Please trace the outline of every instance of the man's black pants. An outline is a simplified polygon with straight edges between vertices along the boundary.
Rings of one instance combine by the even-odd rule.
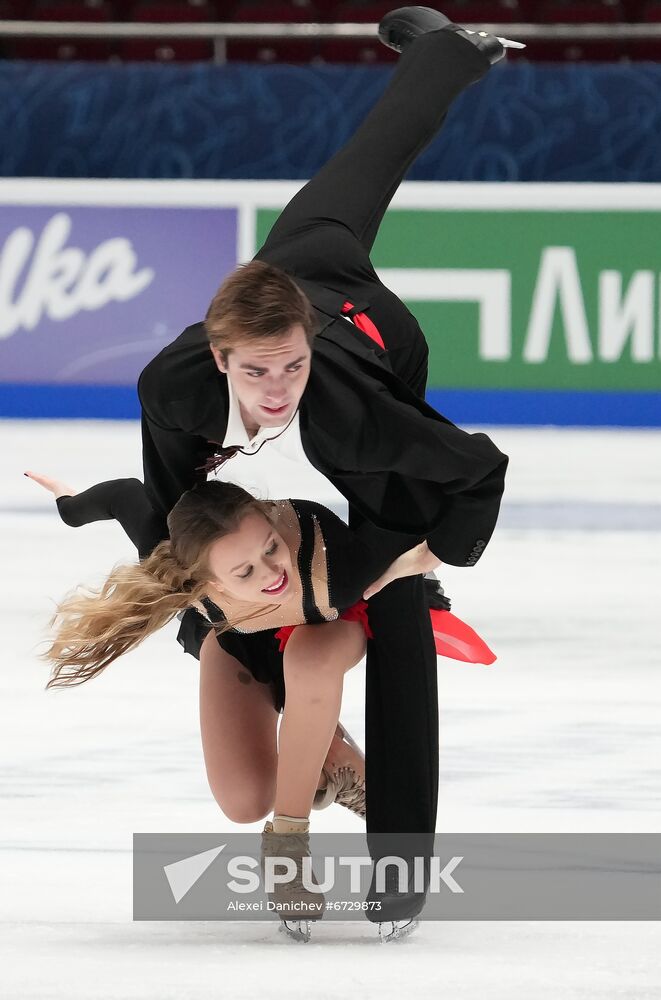
[[[348,143],[298,192],[277,220],[257,257],[300,277],[339,291],[354,303],[369,302],[369,315],[383,337],[393,371],[422,397],[426,386],[428,349],[422,330],[401,301],[380,282],[368,257],[384,213],[411,163],[436,134],[453,99],[469,84],[484,75],[489,67],[486,58],[468,41],[450,32],[440,31],[421,36],[403,54],[384,94]],[[429,616],[423,593],[421,576],[396,581],[370,601],[369,615],[375,638],[368,644],[366,694],[367,833],[433,833],[435,829],[438,793],[438,711],[436,655]],[[358,525],[361,515],[350,509],[350,525]],[[385,543],[392,545],[392,533],[383,532]]]

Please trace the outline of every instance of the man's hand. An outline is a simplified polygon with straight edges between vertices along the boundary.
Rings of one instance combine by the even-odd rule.
[[[381,576],[364,591],[363,598],[367,600],[395,580],[404,577],[426,573],[437,568],[441,563],[437,556],[429,549],[426,540],[417,546],[399,556]]]
[[[51,478],[31,471],[27,471],[23,474],[37,483],[53,494],[56,500],[62,496],[71,496],[75,495],[77,491],[70,487],[60,481]]]

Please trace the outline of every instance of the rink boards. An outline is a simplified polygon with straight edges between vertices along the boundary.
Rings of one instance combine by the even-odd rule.
[[[413,310],[430,344],[429,400],[455,421],[481,423],[661,426],[661,185],[459,184],[416,182],[401,187],[383,223],[371,257],[380,276]],[[249,182],[0,180],[0,417],[135,417],[139,413],[134,383],[145,363],[186,326],[201,319],[222,278],[259,248],[280,209],[301,185],[287,182]]]

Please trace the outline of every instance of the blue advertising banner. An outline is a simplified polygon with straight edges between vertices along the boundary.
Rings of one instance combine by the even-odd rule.
[[[0,392],[9,391],[16,402],[24,385],[53,386],[56,398],[65,399],[65,387],[124,387],[133,394],[137,378],[145,364],[188,325],[201,319],[222,277],[237,265],[237,208],[98,206],[4,206],[0,212]],[[67,394],[85,402],[79,415],[97,416],[90,391]],[[119,409],[128,398],[125,391],[117,397]]]

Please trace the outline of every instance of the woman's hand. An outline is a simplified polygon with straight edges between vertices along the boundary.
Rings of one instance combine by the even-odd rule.
[[[426,540],[419,545],[404,553],[395,560],[385,572],[364,591],[363,598],[367,600],[395,580],[404,577],[426,573],[437,568],[441,563],[437,556],[429,549]]]
[[[24,475],[37,483],[53,494],[56,499],[65,496],[75,496],[77,491],[62,482],[40,474],[29,471],[25,471]]]

